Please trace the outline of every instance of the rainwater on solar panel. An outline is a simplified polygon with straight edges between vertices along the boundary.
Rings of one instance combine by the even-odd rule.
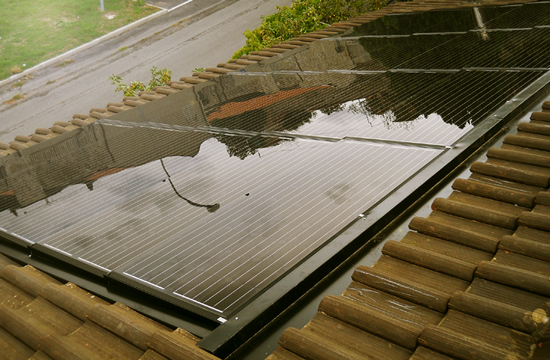
[[[385,16],[338,37],[328,38],[186,90],[115,115],[0,160],[0,226],[11,239],[32,247],[49,249],[61,259],[77,260],[84,267],[120,279],[215,319],[236,313],[335,237],[345,228],[393,193],[433,161],[457,145],[462,138],[484,122],[489,115],[546,73],[550,64],[548,51],[550,38],[549,3]]]

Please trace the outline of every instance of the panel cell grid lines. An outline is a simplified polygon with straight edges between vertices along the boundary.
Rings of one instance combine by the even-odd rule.
[[[390,16],[374,21],[336,38],[327,38],[249,67],[118,114],[0,159],[0,227],[11,238],[37,249],[45,249],[58,258],[117,279],[212,318],[234,314],[300,264],[412,178],[420,176],[425,167],[458,144],[496,110],[549,71],[550,9],[548,2],[518,6],[490,7]]]

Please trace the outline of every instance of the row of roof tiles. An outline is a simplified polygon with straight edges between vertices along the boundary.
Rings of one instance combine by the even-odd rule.
[[[544,343],[547,352],[550,320],[550,101],[546,101],[541,112],[534,112],[529,123],[519,123],[517,134],[505,136],[502,147],[489,149],[486,162],[474,162],[469,179],[457,179],[453,185],[454,192],[447,198],[437,198],[432,205],[432,213],[426,218],[414,217],[409,225],[411,231],[400,241],[387,241],[382,250],[382,256],[373,267],[358,266],[352,277],[353,281],[344,293],[337,297],[329,295],[320,304],[317,315],[302,329],[287,328],[279,340],[280,347],[267,359],[271,360],[326,359],[409,359],[413,360],[486,359],[530,359]]]
[[[233,59],[226,63],[220,63],[214,68],[206,68],[204,72],[195,72],[191,77],[182,77],[177,81],[169,81],[166,86],[157,87],[153,92],[140,92],[137,97],[124,97],[121,102],[110,102],[103,108],[92,108],[88,114],[74,114],[72,119],[58,121],[50,128],[40,128],[30,135],[17,135],[13,142],[7,143],[0,142],[0,156],[4,156],[22,149],[47,140],[83,126],[88,125],[98,120],[164,97],[179,91],[220,76],[229,72],[237,71],[247,66],[326,37],[337,35],[347,30],[392,13],[400,13],[438,9],[497,5],[515,3],[526,3],[528,0],[488,0],[468,1],[452,0],[448,1],[428,0],[416,0],[409,2],[397,2],[374,12],[368,13],[352,19],[334,24],[323,29],[294,38],[260,51],[253,52],[249,55],[244,55],[239,59]]]
[[[83,290],[72,283],[63,284],[29,265],[22,267],[0,254],[0,359],[140,359],[144,360],[179,359],[218,359],[196,347],[197,337],[181,329],[172,330],[142,315],[119,303],[112,304]]]

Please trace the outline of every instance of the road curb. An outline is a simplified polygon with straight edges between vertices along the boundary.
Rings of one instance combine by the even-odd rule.
[[[72,55],[72,54],[89,48],[99,43],[115,37],[122,33],[155,19],[170,12],[173,9],[162,9],[162,10],[124,26],[91,41],[66,52],[27,69],[20,73],[13,75],[6,79],[0,81],[0,87],[20,79],[33,72],[41,69],[61,60],[63,58]]]

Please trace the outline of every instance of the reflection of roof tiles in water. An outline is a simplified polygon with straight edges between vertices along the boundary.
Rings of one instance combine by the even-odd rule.
[[[471,168],[472,174],[469,179],[457,179],[452,186],[455,191],[446,199],[438,198],[432,203],[432,213],[426,218],[414,217],[409,225],[411,231],[400,241],[389,240],[384,245],[381,258],[371,267],[359,266],[353,274],[350,286],[338,297],[329,295],[321,302],[317,315],[301,330],[288,328],[279,339],[280,347],[267,359],[272,360],[321,358],[337,356],[360,359],[363,353],[382,359],[438,360],[467,359],[530,359],[535,355],[542,359],[549,346],[547,336],[550,323],[550,287],[548,280],[550,273],[550,149],[540,150],[540,141],[550,141],[550,101],[546,101],[542,112],[533,112],[530,123],[520,123],[517,135],[507,135],[501,148],[489,148],[487,162],[475,162]]]
[[[548,166],[549,142],[546,124],[550,103],[545,112],[533,113],[531,125],[521,125],[518,135],[508,135],[502,148],[490,150],[488,162],[473,165],[474,174],[467,180],[457,180],[453,185],[456,191],[447,199],[437,199],[433,205],[434,212],[426,219],[415,218],[411,224],[412,231],[399,242],[388,242],[383,251],[384,255],[373,268],[359,267],[350,286],[340,297],[330,296],[324,299],[315,318],[302,330],[288,329],[281,338],[280,345],[270,359],[296,359],[325,357],[362,359],[366,353],[381,359],[463,359],[471,354],[503,359],[515,355],[519,358],[528,358],[533,345],[548,326],[548,301],[549,221],[547,188],[550,174],[540,166]],[[21,267],[0,255],[0,349],[3,354],[16,354],[22,358],[64,358],[117,356],[121,359],[157,359],[216,358],[196,346],[198,338],[180,329],[173,331],[119,304],[109,304],[69,283],[63,285],[30,266]],[[0,144],[4,155],[39,144],[102,119],[164,97],[225,72],[246,67],[236,61],[180,81],[134,98],[126,98],[120,103],[109,103],[105,109],[92,109],[89,115],[76,114],[71,122],[58,122],[50,129],[38,129],[31,137],[19,136],[10,144]],[[408,3],[398,3],[380,11],[299,38],[242,59],[240,63],[256,63],[260,56],[269,57],[325,35],[332,35],[392,12],[420,11],[443,7],[472,6],[468,1],[415,1]],[[95,172],[87,169],[82,178],[92,181],[121,170],[115,166]],[[194,147],[190,145],[188,153],[193,155]],[[3,195],[14,195],[9,188]],[[41,314],[31,318],[28,313]]]
[[[282,91],[272,94],[254,98],[250,100],[242,102],[234,102],[223,105],[216,111],[208,115],[208,121],[211,121],[241,114],[245,112],[254,110],[265,107],[280,101],[311,91],[328,87],[330,86],[320,86],[313,88],[305,88]]]

